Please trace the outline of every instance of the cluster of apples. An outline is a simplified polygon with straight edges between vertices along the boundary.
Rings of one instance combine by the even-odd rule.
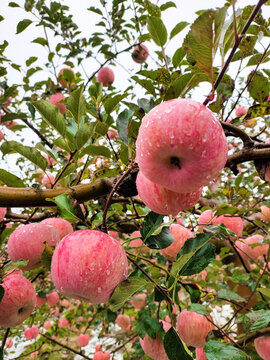
[[[196,204],[201,194],[203,186],[208,185],[210,181],[217,177],[227,161],[227,144],[225,135],[219,122],[211,111],[201,104],[193,100],[178,98],[161,103],[151,110],[143,119],[139,131],[136,144],[136,159],[140,170],[138,174],[136,183],[139,196],[142,200],[151,210],[164,215],[176,215],[179,211],[188,209]]]

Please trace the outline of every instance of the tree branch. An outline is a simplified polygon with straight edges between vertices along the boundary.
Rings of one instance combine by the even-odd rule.
[[[269,148],[264,148],[258,149],[254,148],[248,149],[244,149],[229,156],[225,165],[225,167],[231,167],[238,164],[249,161],[262,159],[269,160],[270,162],[270,148],[268,147]]]

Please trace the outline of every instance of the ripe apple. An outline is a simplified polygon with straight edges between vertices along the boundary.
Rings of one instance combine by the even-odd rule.
[[[148,57],[149,53],[149,51],[147,47],[143,44],[140,44],[135,46],[133,51],[132,54],[132,58],[134,61],[135,62],[141,64],[145,62]]]
[[[3,207],[0,207],[0,220],[1,222],[4,218],[6,214],[7,209]]]
[[[102,83],[103,85],[103,86],[107,87],[111,86],[114,81],[114,77],[115,78],[113,70],[108,67],[102,67],[98,72],[97,77],[97,81]]]
[[[13,274],[3,278],[3,282],[1,285],[5,291],[4,296],[0,304],[0,328],[7,328],[14,327],[22,323],[26,318],[30,316],[35,307],[36,301],[36,295],[35,290],[33,286],[29,280],[21,275],[17,274]]]
[[[185,343],[188,346],[202,348],[205,346],[207,333],[213,329],[212,325],[205,316],[197,313],[188,311],[185,309],[177,316],[177,331],[180,337]]]
[[[116,129],[111,128],[107,133],[107,135],[108,135],[110,139],[114,139],[118,137],[119,137],[118,132]]]
[[[93,360],[109,360],[110,358],[110,353],[106,352],[103,353],[102,351],[97,351],[94,355]]]
[[[13,340],[11,339],[7,339],[5,344],[6,348],[11,348],[13,345]]]
[[[119,314],[116,319],[116,324],[121,328],[124,330],[128,330],[126,329],[130,327],[130,320],[129,316],[121,314]]]
[[[51,327],[52,326],[51,321],[45,321],[44,324],[44,328],[47,330],[49,330]]]
[[[44,298],[40,297],[37,293],[36,296],[36,306],[38,307],[42,307],[46,302],[46,298]]]
[[[151,338],[147,333],[144,337],[144,339],[140,339],[140,343],[143,350],[147,356],[154,360],[169,360],[164,348],[163,343],[159,336],[157,334],[155,339]]]
[[[247,114],[247,109],[245,107],[241,106],[240,106],[236,108],[235,111],[236,117],[239,117],[244,115]]]
[[[208,225],[219,225],[222,223],[230,230],[234,232],[237,236],[241,236],[242,234],[244,225],[243,224],[243,220],[238,216],[223,215],[219,216],[215,216],[215,212],[213,212],[210,210],[205,210],[200,216],[198,220],[199,230],[201,232],[203,232],[203,228]]]
[[[196,360],[207,360],[205,353],[203,349],[204,348],[196,348]]]
[[[128,272],[128,261],[125,253],[119,242],[102,232],[94,230],[79,230],[71,233],[61,240],[53,254],[51,267],[52,281],[59,292],[66,296],[86,301],[96,304],[108,301],[115,287],[122,281],[127,278]]]
[[[75,75],[72,69],[70,68],[64,68],[60,70],[58,74],[58,78],[60,78],[59,82],[60,84],[63,88],[67,88],[71,86],[72,83],[67,79],[65,79],[64,74],[64,70],[66,70],[72,72],[74,79],[75,77]]]
[[[39,333],[39,331],[38,327],[34,325],[34,326],[30,327],[32,328],[27,328],[24,333],[26,339],[29,340],[35,339],[37,337]]]
[[[178,193],[170,190],[151,181],[143,175],[142,171],[139,171],[136,181],[136,185],[138,193],[140,198],[145,204],[148,207],[153,211],[160,214],[165,215],[177,215],[179,211],[186,210],[192,207],[196,204],[200,197],[202,189],[198,189],[188,193]]]
[[[248,258],[246,259],[250,259],[250,258],[255,260],[263,256],[263,255],[267,255],[268,250],[269,246],[268,244],[263,244],[262,241],[264,237],[261,235],[254,235],[245,239],[239,239],[242,241],[236,241],[235,245],[244,253],[244,257]],[[254,247],[248,246],[252,244],[258,244],[258,246]]]
[[[59,108],[61,114],[64,114],[67,110],[66,105],[62,103],[58,101],[60,101],[66,98],[60,93],[55,94],[51,95],[49,102]]]
[[[177,98],[162,103],[158,105],[145,115],[142,121],[136,143],[136,159],[143,175],[153,182],[175,192],[182,193],[186,193],[196,191],[201,187],[208,184],[211,180],[217,177],[225,165],[227,158],[227,144],[224,132],[219,122],[215,117],[213,113],[203,105],[190,99]]]
[[[146,294],[142,294],[144,293],[140,294],[134,295],[131,301],[132,306],[136,309],[139,310],[143,309],[144,307],[145,309],[146,303],[146,296],[147,298]]]
[[[61,328],[67,328],[69,326],[69,322],[68,319],[64,318],[60,318],[58,321],[58,327]]]
[[[262,205],[260,209],[261,209],[261,213],[259,215],[260,219],[265,222],[269,222],[270,220],[270,208],[268,206]]]
[[[48,218],[40,222],[44,224],[50,225],[57,229],[59,233],[61,239],[65,236],[72,232],[73,232],[73,228],[71,224],[66,220],[61,218],[51,217],[53,218]]]
[[[55,179],[56,178],[52,175],[50,174],[48,175],[43,177],[41,181],[46,188],[49,189],[51,188],[54,183]]]
[[[1,142],[4,138],[4,134],[0,129],[0,140]]]
[[[59,296],[57,292],[55,291],[53,291],[49,293],[46,296],[46,300],[49,306],[53,306],[57,304],[59,300]]]
[[[52,226],[46,224],[38,223],[30,223],[32,224],[23,225],[14,230],[14,232],[10,236],[8,242],[8,253],[11,260],[15,262],[21,259],[28,260],[28,263],[25,269],[28,270],[38,267],[41,263],[41,256],[43,251],[45,247],[45,241],[51,246],[56,246],[60,240],[59,232]]]
[[[80,347],[84,347],[84,346],[88,345],[90,338],[91,337],[87,334],[82,334],[78,337],[77,341]]]
[[[270,336],[262,336],[260,337],[259,337],[254,340],[254,344],[256,351],[260,357],[264,360],[270,360]]]
[[[174,240],[172,244],[168,247],[164,249],[160,250],[160,253],[167,259],[171,261],[175,261],[178,253],[184,245],[185,241],[190,238],[194,238],[194,234],[188,229],[183,226],[178,224],[172,224],[169,229],[174,238]]]

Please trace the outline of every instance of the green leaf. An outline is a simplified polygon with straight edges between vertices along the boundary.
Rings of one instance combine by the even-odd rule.
[[[162,222],[164,216],[151,211],[152,212],[148,213],[144,219],[141,230],[142,240],[145,241],[158,229]]]
[[[10,187],[24,188],[25,186],[25,185],[24,181],[19,178],[15,175],[14,175],[3,169],[0,169],[0,181],[1,181],[6,185]]]
[[[164,346],[166,353],[168,356],[170,360],[191,360],[193,359],[188,352],[185,347],[183,343],[179,337],[177,333],[173,327],[171,327],[166,333],[164,339]]]
[[[25,19],[21,21],[17,24],[17,30],[16,34],[18,34],[24,31],[32,22],[30,19]]]
[[[120,167],[116,167],[112,169],[106,169],[108,168],[101,169],[95,172],[95,173],[92,179],[92,183],[96,180],[101,178],[108,177],[108,178],[119,175],[123,173],[122,169]]]
[[[135,112],[128,109],[126,109],[120,113],[117,118],[116,123],[117,130],[121,140],[126,144],[128,144],[128,129],[130,121],[134,113]]]
[[[26,65],[29,66],[35,62],[38,58],[34,56],[32,56],[27,60],[26,61]]]
[[[51,264],[53,253],[54,252],[52,247],[46,242],[45,243],[45,247],[41,255],[41,260],[42,264],[46,269],[50,271],[51,269]]]
[[[141,290],[148,282],[143,278],[133,277],[129,277],[128,279],[123,281],[116,287],[110,300],[110,306],[109,306],[112,311],[116,311],[120,309],[125,303],[127,301],[137,292]]]
[[[215,253],[216,248],[213,244],[209,243],[207,243],[195,253],[191,259],[184,265],[180,272],[181,277],[182,276],[188,276],[200,273],[203,270],[216,258]]]
[[[12,228],[6,228],[2,231],[1,235],[0,246],[5,242],[6,238],[10,236],[10,234],[16,229]]]
[[[258,288],[257,291],[258,291],[265,296],[269,298],[270,298],[270,289],[268,288]]]
[[[53,127],[60,135],[64,136],[66,131],[66,127],[65,120],[63,116],[57,107],[44,100],[40,100],[32,103],[32,104],[40,114],[42,116],[46,123]]]
[[[171,233],[169,229],[169,227],[162,227],[161,231],[160,233],[156,235],[152,235],[147,238],[144,242],[145,242],[146,246],[152,249],[162,249],[166,248],[172,244],[174,240],[174,238]]]
[[[95,132],[100,135],[105,136],[108,131],[108,124],[98,121],[95,124]]]
[[[253,106],[252,106],[248,109],[248,113],[245,115],[244,120],[252,119],[258,117],[263,117],[267,115],[270,115],[270,102],[268,101],[261,104],[257,104]]]
[[[44,46],[48,45],[48,43],[46,39],[41,37],[39,37],[35,39],[31,42],[34,43],[36,43],[41,45]]]
[[[103,15],[102,11],[100,9],[93,6],[90,6],[87,10],[91,11],[100,15]]]
[[[174,68],[177,68],[183,59],[185,57],[186,53],[183,49],[182,47],[180,48],[178,48],[175,52],[173,56],[172,61]]]
[[[140,107],[141,108],[143,109],[145,113],[147,113],[157,105],[153,99],[152,96],[150,99],[142,98],[138,99],[137,102]]]
[[[9,2],[8,6],[10,7],[14,7],[12,8],[16,7],[20,7],[17,3],[13,2]]]
[[[247,314],[242,315],[242,323],[247,332],[256,332],[261,329],[267,327],[270,322],[270,310],[260,310],[256,311],[251,311]]]
[[[81,125],[78,130],[75,136],[76,146],[79,151],[89,140],[90,140],[93,135],[94,131],[94,127],[93,123],[88,124],[84,123],[86,124]]]
[[[255,100],[260,103],[266,102],[270,92],[270,86],[269,79],[266,78],[262,73],[258,72],[257,71],[253,77],[253,72],[251,72],[248,76],[247,81],[248,83],[252,76],[252,79],[248,85],[248,90],[251,97]]]
[[[14,269],[21,268],[27,266],[28,262],[28,260],[18,260],[20,261],[12,262],[6,266],[5,265],[5,270],[6,272]]]
[[[110,97],[106,99],[103,103],[103,105],[107,114],[109,114],[115,110],[117,106],[120,102],[123,99],[128,96],[127,92],[126,94],[119,94],[113,97]]]
[[[0,360],[3,360],[4,358],[4,350],[2,349],[0,349]]]
[[[204,351],[208,360],[226,360],[230,359],[235,360],[246,360],[246,356],[245,355],[241,350],[236,348],[231,345],[212,340],[209,340],[204,348]]]
[[[104,146],[92,145],[88,145],[83,151],[83,155],[85,154],[95,156],[103,156],[109,158],[111,157],[111,152],[108,148]]]
[[[210,315],[210,311],[209,310],[206,306],[201,304],[194,303],[188,306],[188,311],[196,312],[197,313],[202,315],[206,315],[206,316]]]
[[[1,150],[3,154],[4,155],[12,153],[18,153],[20,154],[36,165],[43,170],[45,170],[47,166],[47,162],[45,158],[43,157],[39,151],[32,147],[25,146],[20,144],[15,141],[7,141],[2,144],[1,149]]]
[[[191,26],[191,28],[184,41],[183,45],[183,49],[191,56],[195,59],[196,65],[205,72],[212,76],[213,67],[213,63],[216,52],[218,48],[219,42],[225,19],[226,13],[226,8],[220,8],[222,9],[204,11],[195,21]]]
[[[157,45],[162,47],[166,44],[167,40],[167,31],[165,26],[162,20],[158,17],[157,17],[152,16],[147,19],[148,30],[152,38]]]
[[[172,30],[170,34],[170,39],[171,39],[179,33],[185,28],[189,25],[189,23],[185,21],[182,21],[178,23]]]
[[[66,106],[67,108],[72,114],[76,122],[79,124],[83,115],[85,114],[87,109],[85,97],[83,96],[84,86],[83,84],[81,87],[72,92],[66,102]]]
[[[176,9],[176,4],[174,2],[170,1],[168,2],[167,2],[164,4],[160,6],[160,10],[163,11],[169,9],[167,8],[175,7]]]
[[[5,292],[5,290],[1,284],[0,287],[0,304],[4,296]]]
[[[132,76],[131,78],[144,88],[152,95],[155,97],[156,95],[155,89],[152,81],[145,79],[140,79],[140,78],[136,76]]]
[[[23,119],[27,118],[27,115],[24,113],[8,113],[4,115],[1,119],[1,123],[8,121],[11,121],[15,119]]]
[[[187,240],[182,248],[179,253],[177,261],[173,263],[171,274],[175,277],[182,269],[188,262],[192,267],[192,262],[190,263],[189,261],[194,259],[194,255],[205,245],[209,242],[210,238],[214,235],[210,234],[198,234],[195,238],[191,238]]]
[[[219,298],[224,298],[228,300],[240,301],[241,302],[245,301],[245,299],[236,293],[232,291],[225,289],[220,289],[217,294]]]
[[[61,214],[61,217],[69,221],[74,223],[78,221],[79,219],[76,215],[76,211],[72,204],[70,196],[69,196],[66,194],[62,194],[51,200],[54,202],[55,202],[59,209]]]

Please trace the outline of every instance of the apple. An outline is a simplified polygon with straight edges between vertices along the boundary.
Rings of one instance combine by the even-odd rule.
[[[82,334],[78,337],[77,341],[80,347],[84,347],[84,346],[88,345],[90,338],[91,337],[87,334]]]
[[[30,327],[32,328],[27,328],[24,333],[25,337],[27,340],[31,340],[35,339],[38,335],[39,334],[39,330],[37,326],[33,325],[35,326]]]
[[[241,236],[242,234],[244,225],[243,224],[243,220],[238,216],[223,215],[219,216],[215,216],[215,212],[213,212],[210,210],[205,210],[200,216],[198,220],[199,230],[201,232],[203,232],[203,228],[208,225],[219,225],[222,223],[230,230],[234,232],[237,236]]]
[[[204,348],[196,348],[196,360],[207,360],[205,353],[203,349]]]
[[[260,337],[259,337],[254,340],[254,344],[256,351],[260,357],[264,360],[270,360],[270,336],[262,336]]]
[[[263,256],[263,255],[267,255],[268,250],[269,246],[268,244],[263,244],[262,241],[265,238],[261,235],[254,235],[245,239],[239,239],[242,241],[236,241],[235,245],[236,245],[237,248],[241,250],[240,253],[243,252],[245,257],[249,260],[250,258],[255,260]],[[258,244],[258,246],[254,247],[248,246],[253,244]]]
[[[110,129],[107,133],[107,134],[110,139],[114,139],[118,137],[119,137],[118,132],[117,130],[112,128],[113,129]]]
[[[48,218],[40,222],[43,224],[51,225],[52,226],[58,230],[60,238],[61,239],[65,236],[72,232],[73,232],[73,228],[71,224],[66,220],[61,218],[51,217],[53,218]]]
[[[97,77],[97,81],[102,83],[103,85],[103,86],[107,87],[111,86],[114,81],[114,77],[115,78],[113,70],[112,70],[108,67],[102,67],[98,72]]]
[[[13,340],[11,339],[7,339],[5,344],[6,348],[11,348],[13,345]]]
[[[61,328],[67,328],[69,326],[69,322],[68,319],[64,318],[60,318],[58,321],[58,327]]]
[[[51,321],[45,321],[44,323],[44,327],[47,331],[48,330],[52,327]]]
[[[178,98],[163,102],[155,107],[145,115],[142,121],[136,143],[136,159],[143,175],[151,181],[172,191],[180,193],[185,193],[196,191],[201,187],[208,184],[211,180],[217,177],[227,161],[227,141],[223,130],[219,122],[211,111],[203,105],[191,99],[186,99]]]
[[[52,226],[46,224],[38,223],[31,223],[26,225],[23,225],[15,229],[13,233],[10,236],[8,242],[8,253],[11,260],[15,262],[21,259],[29,261],[27,265],[24,269],[29,270],[40,266],[41,262],[41,257],[42,253],[45,248],[45,241],[51,246],[56,246],[60,240],[59,232]]]
[[[46,302],[46,298],[44,298],[40,297],[37,293],[36,296],[36,306],[38,307],[42,307]]]
[[[52,281],[61,294],[73,298],[90,302],[94,304],[102,303],[109,300],[113,291],[119,283],[127,278],[128,272],[128,261],[125,253],[119,242],[102,232],[95,230],[78,230],[69,234],[62,239],[55,250],[52,259],[51,269]]]
[[[62,100],[66,98],[60,93],[55,94],[51,95],[49,102],[59,108],[61,114],[64,114],[67,110],[65,104],[60,102]]]
[[[186,210],[192,207],[196,204],[200,197],[202,189],[197,189],[191,192],[187,193],[178,193],[170,190],[151,181],[143,175],[142,171],[139,171],[136,181],[136,185],[138,193],[140,198],[145,204],[148,207],[153,211],[160,214],[165,215],[177,215],[179,211]]]
[[[239,117],[244,115],[247,114],[247,109],[245,107],[241,106],[240,106],[236,108],[235,111],[236,117]]]
[[[0,140],[1,142],[4,138],[4,134],[0,129]]]
[[[144,307],[145,309],[146,303],[146,296],[147,298],[146,294],[142,294],[144,293],[140,294],[134,295],[131,301],[132,306],[136,309],[139,310],[143,309]]]
[[[128,330],[128,329],[130,326],[130,320],[129,316],[121,314],[119,314],[116,319],[116,324],[121,328],[124,330]]]
[[[29,280],[21,275],[17,274],[13,274],[7,276],[3,278],[3,282],[1,285],[5,291],[4,296],[0,304],[0,328],[7,328],[14,327],[22,323],[26,318],[30,316],[35,307],[36,301],[36,295],[35,290],[33,286]]]
[[[94,355],[93,360],[109,360],[110,358],[110,353],[106,352],[103,353],[102,351],[97,351]]]
[[[41,181],[46,188],[49,189],[51,188],[55,181],[55,177],[53,175],[49,174],[49,175],[43,177]]]
[[[53,291],[49,293],[46,296],[46,300],[49,306],[54,306],[58,303],[59,299],[59,296],[57,292],[55,291]]]
[[[60,85],[64,88],[66,88],[70,87],[72,83],[69,83],[71,82],[67,80],[69,79],[65,79],[64,74],[64,70],[66,70],[72,72],[74,79],[75,77],[75,75],[72,69],[70,68],[64,68],[60,70],[58,74],[58,78],[60,78],[59,81]]]
[[[145,62],[148,57],[149,53],[149,51],[147,47],[143,44],[140,44],[135,46],[133,51],[132,54],[132,58],[134,61],[135,62],[141,64]]]
[[[0,221],[2,221],[5,217],[7,209],[3,207],[0,207]]]
[[[178,253],[184,245],[185,241],[190,238],[194,238],[194,234],[188,229],[183,226],[178,224],[172,224],[169,229],[174,238],[174,240],[172,244],[171,245],[164,249],[160,250],[160,253],[167,259],[171,261],[175,261]]]
[[[154,360],[169,360],[164,348],[163,343],[159,336],[157,334],[155,339],[151,338],[147,333],[144,337],[144,339],[140,339],[140,343],[143,350],[147,356]]]
[[[185,309],[177,316],[177,331],[180,337],[188,347],[189,346],[201,348],[205,347],[207,333],[213,329],[212,325],[205,316],[194,312],[189,311]]]
[[[260,219],[265,222],[270,222],[270,208],[268,206],[262,205],[260,209],[261,209],[261,213],[259,215]]]

